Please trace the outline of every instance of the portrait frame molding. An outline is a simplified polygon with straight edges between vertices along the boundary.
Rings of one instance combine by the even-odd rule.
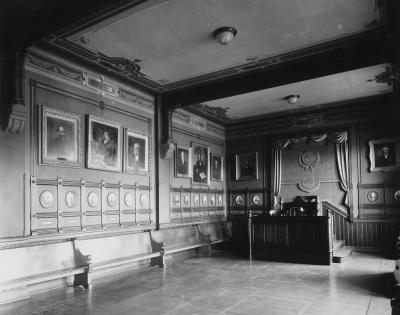
[[[369,147],[369,158],[370,166],[369,171],[372,172],[396,171],[400,170],[400,137],[395,137],[397,138],[390,138],[376,139],[368,141]],[[375,148],[377,145],[381,145],[383,144],[393,144],[395,152],[395,161],[394,165],[384,166],[376,166],[376,162],[377,162],[375,157],[376,155]]]
[[[258,180],[259,175],[259,171],[258,152],[256,151],[254,152],[247,152],[239,153],[235,154],[235,180],[238,181]],[[241,161],[241,160],[245,160],[247,158],[254,158],[255,160],[254,170],[252,174],[248,175],[246,175],[242,174],[240,165]]]
[[[83,167],[82,140],[82,115],[68,112],[53,107],[42,105],[40,118],[41,120],[41,124],[39,140],[39,164],[41,165],[62,167],[81,168]],[[56,119],[63,120],[68,122],[72,122],[75,126],[76,133],[73,137],[76,143],[75,147],[76,157],[76,161],[72,161],[53,159],[48,156],[48,139],[47,135],[48,131],[47,118],[52,117]]]
[[[150,150],[151,146],[150,141],[150,136],[146,133],[135,130],[128,128],[124,128],[124,153],[123,172],[125,173],[137,175],[150,175],[150,160],[151,154]],[[145,165],[144,169],[138,169],[136,170],[128,166],[128,161],[129,147],[128,138],[130,136],[145,140],[145,155],[144,159]]]
[[[95,169],[105,171],[118,172],[122,172],[122,147],[123,143],[122,138],[122,131],[123,127],[119,124],[107,119],[93,115],[89,114],[87,117],[87,144],[86,161],[86,165],[88,169]],[[93,165],[93,161],[91,161],[92,148],[91,147],[91,140],[93,136],[93,129],[91,125],[93,121],[94,122],[105,125],[118,130],[117,135],[117,142],[116,140],[117,146],[117,167],[104,167]]]
[[[187,147],[179,145],[176,146],[176,147],[174,159],[174,176],[178,178],[184,178],[191,179],[193,178],[193,174],[192,156],[192,147]],[[187,150],[188,152],[188,175],[184,175],[178,174],[177,160],[178,158],[178,150]]]
[[[219,182],[223,182],[224,171],[224,157],[221,155],[211,154],[210,152],[210,180],[212,181]],[[220,179],[216,179],[215,177],[212,177],[212,167],[213,157],[219,158],[221,163],[220,164]]]
[[[191,166],[192,168],[192,174],[191,183],[192,185],[196,185],[209,186],[210,184],[210,150],[209,146],[201,144],[202,143],[193,142],[192,140],[191,144],[192,156]],[[195,154],[194,149],[195,151],[195,147],[199,147],[203,149],[206,149],[207,151],[206,155],[207,155],[206,159],[207,161],[207,167],[206,171],[207,175],[207,180],[206,182],[202,182],[196,181],[194,177],[195,177],[193,170],[193,169],[195,165],[193,162],[193,161]]]

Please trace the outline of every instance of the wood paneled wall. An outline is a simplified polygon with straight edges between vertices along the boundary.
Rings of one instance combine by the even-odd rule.
[[[314,110],[304,114],[278,115],[274,118],[268,118],[250,123],[231,126],[227,130],[227,144],[230,160],[228,188],[229,194],[229,217],[232,221],[233,233],[238,239],[247,237],[246,215],[250,209],[265,215],[274,205],[272,186],[273,175],[272,150],[273,139],[347,130],[349,135],[350,165],[350,190],[349,194],[350,208],[346,208],[343,203],[344,193],[340,187],[334,147],[330,144],[312,144],[294,145],[282,153],[282,176],[281,195],[285,201],[292,201],[295,196],[317,195],[322,200],[327,200],[344,211],[348,217],[334,217],[334,223],[336,238],[344,240],[346,245],[360,247],[390,247],[397,232],[396,220],[400,210],[400,201],[394,198],[395,191],[400,189],[400,180],[399,171],[370,172],[369,149],[368,142],[374,139],[391,138],[400,136],[400,131],[394,99],[381,98],[358,102],[336,109]],[[321,185],[314,191],[309,193],[300,190],[297,184],[301,175],[298,158],[299,153],[308,150],[318,151],[321,158],[320,165],[314,169]],[[259,169],[260,179],[249,181],[237,181],[234,175],[234,155],[240,152],[252,152],[255,148],[259,153]],[[263,203],[256,206],[251,201],[252,191],[259,192]],[[242,196],[243,204],[237,204],[233,201],[238,195]],[[373,192],[376,199],[367,198]],[[305,124],[296,124],[299,120]]]

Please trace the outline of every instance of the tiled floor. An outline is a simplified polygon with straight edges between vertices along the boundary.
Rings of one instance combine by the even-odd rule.
[[[0,307],[0,314],[97,314],[101,315],[136,314],[303,314],[338,314],[342,315],[373,314],[391,314],[390,299],[390,278],[394,265],[394,261],[369,254],[355,252],[342,263],[329,266],[319,266],[260,261],[252,261],[219,253],[211,258],[202,256],[170,261],[166,270],[154,268],[138,272],[125,273],[95,281],[92,292],[70,288],[35,295],[31,299],[13,303]]]

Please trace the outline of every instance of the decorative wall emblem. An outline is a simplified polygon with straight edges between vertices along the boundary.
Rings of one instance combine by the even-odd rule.
[[[87,199],[88,203],[91,208],[95,208],[98,204],[99,200],[98,194],[95,192],[93,191],[89,193]]]
[[[211,197],[210,195],[210,204],[211,206],[215,206],[215,200],[216,202],[215,197],[213,194]]]
[[[65,195],[65,204],[66,204],[68,208],[74,208],[77,204],[77,198],[75,192],[71,191],[68,191]]]
[[[147,207],[148,205],[148,198],[146,194],[142,193],[140,196],[140,205],[143,207]]]
[[[222,205],[223,203],[223,198],[220,194],[218,197],[218,205]]]
[[[320,157],[319,153],[315,151],[304,151],[299,154],[298,162],[301,168],[305,169],[305,174],[300,180],[298,187],[302,191],[310,193],[318,189],[320,184],[319,179],[314,170],[315,166],[319,163]]]
[[[53,205],[54,199],[54,195],[49,191],[47,190],[45,190],[41,192],[39,199],[40,205],[44,208],[49,208]]]
[[[318,189],[320,184],[318,177],[311,173],[312,172],[308,173],[308,171],[304,176],[304,177],[300,179],[300,183],[298,184],[298,188],[303,191],[309,193],[314,191]]]
[[[320,156],[317,152],[313,151],[303,151],[305,152],[301,152],[299,156],[299,163],[301,167],[305,169],[314,168],[319,161],[320,160]]]
[[[110,207],[112,207],[116,206],[117,202],[117,196],[114,192],[110,192],[107,196],[107,202]]]
[[[190,206],[190,199],[189,195],[185,195],[184,200],[184,205],[186,206]]]
[[[241,195],[237,195],[234,200],[235,200],[235,204],[238,205],[242,205],[243,203],[243,199]]]
[[[370,191],[367,193],[367,197],[368,201],[373,202],[375,202],[378,198],[379,195],[378,194],[376,191]]]
[[[180,197],[179,193],[175,193],[177,194],[174,194],[173,198],[173,202],[174,206],[179,206],[180,204]]]
[[[208,200],[207,195],[203,195],[202,198],[202,204],[205,206],[207,206]]]
[[[196,195],[193,197],[193,201],[195,206],[199,206],[199,197],[200,196]]]
[[[261,203],[261,199],[259,195],[253,195],[252,199],[252,203],[255,205],[260,205]]]
[[[134,199],[132,194],[130,193],[126,193],[124,199],[124,203],[125,201],[126,206],[130,207],[133,206],[134,202]]]

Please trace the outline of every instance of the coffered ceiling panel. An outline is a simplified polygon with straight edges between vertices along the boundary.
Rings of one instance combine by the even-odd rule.
[[[64,46],[86,57],[90,56],[95,61],[136,74],[139,79],[156,89],[168,89],[245,71],[247,66],[261,64],[270,58],[362,32],[374,26],[379,19],[374,0],[201,0],[152,0],[143,3],[85,28],[62,34],[59,39],[64,41]],[[222,26],[233,26],[239,31],[236,37],[229,45],[221,45],[214,39],[212,34],[215,29]]]

